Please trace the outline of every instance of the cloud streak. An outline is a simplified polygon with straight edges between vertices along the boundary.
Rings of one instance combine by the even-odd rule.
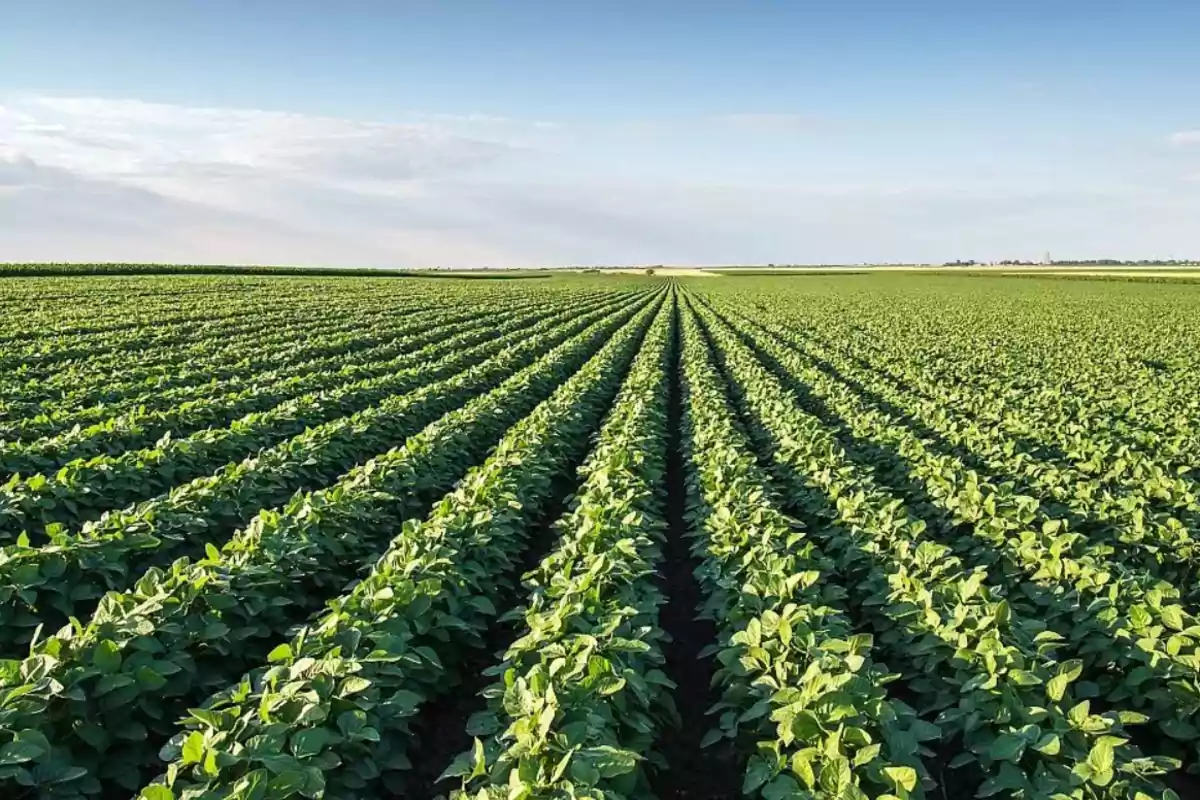
[[[1,148],[44,164],[91,176],[128,180],[159,176],[183,169],[229,174],[244,171],[337,183],[361,180],[390,181],[442,175],[485,165],[513,152],[515,147],[500,140],[464,137],[433,123],[383,124],[271,111],[182,107],[136,101],[89,98],[33,98],[6,106],[0,114]]]
[[[383,123],[249,109],[198,108],[116,99],[0,95],[0,260],[77,260],[429,266],[680,263],[824,263],[1034,256],[1046,251],[1085,256],[1194,255],[1200,247],[1192,220],[1200,213],[1200,185],[1177,181],[1171,188],[1131,187],[984,185],[958,176],[948,182],[924,171],[888,175],[821,173],[768,184],[748,177],[717,182],[683,163],[650,177],[630,168],[605,176],[603,168],[633,155],[653,159],[654,149],[600,152],[571,126],[481,115],[408,115],[403,123]],[[793,114],[729,114],[709,118],[708,123],[748,135],[808,132],[819,122]],[[1182,145],[1194,141],[1185,131],[1172,138]]]

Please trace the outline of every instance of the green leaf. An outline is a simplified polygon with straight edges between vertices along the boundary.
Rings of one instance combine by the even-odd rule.
[[[815,748],[806,748],[795,753],[792,758],[791,763],[792,770],[808,789],[815,788],[817,780],[812,764],[814,759],[819,758],[819,751]]]
[[[843,757],[832,756],[827,753],[827,759],[821,768],[818,778],[818,784],[820,788],[831,795],[838,796],[853,783],[853,774],[851,770],[849,760]]]
[[[942,735],[942,729],[937,725],[917,718],[912,721],[909,731],[917,741],[937,741],[941,739]]]
[[[1085,699],[1074,706],[1069,710],[1067,715],[1069,720],[1077,727],[1082,727],[1088,719],[1090,715],[1090,702]]]
[[[1105,786],[1112,780],[1114,763],[1114,749],[1116,745],[1124,744],[1125,740],[1118,737],[1108,736],[1100,736],[1091,749],[1087,758],[1087,763],[1092,771],[1092,782],[1101,786]]]
[[[879,756],[882,748],[882,744],[876,743],[858,749],[854,754],[853,763],[853,767],[857,768],[870,763]]]
[[[362,730],[366,724],[366,714],[361,711],[347,711],[340,714],[337,719],[337,724],[339,729],[344,736],[352,736]]]
[[[112,640],[104,640],[95,647],[93,654],[93,664],[102,672],[108,674],[117,673],[122,663],[122,657],[118,647]]]
[[[988,756],[998,761],[1018,762],[1023,754],[1028,743],[1024,736],[1018,732],[1010,732],[997,737],[988,748]]]
[[[219,767],[217,761],[217,754],[216,750],[211,749],[206,752],[203,762],[203,772],[210,777],[216,777],[219,773]]]
[[[339,688],[339,693],[342,697],[360,693],[371,687],[371,681],[361,676],[354,675],[349,677],[344,680]]]
[[[290,645],[285,643],[277,646],[268,654],[268,662],[273,663],[283,662],[292,658],[293,653]]]
[[[106,674],[97,681],[92,693],[96,697],[100,697],[123,687],[134,685],[136,681],[134,676],[127,674],[117,673],[115,674]]]
[[[303,771],[293,770],[278,774],[271,780],[267,787],[266,796],[271,797],[288,797],[304,790],[308,782],[307,776]]]
[[[891,766],[883,768],[884,773],[892,785],[903,789],[907,792],[911,792],[915,790],[919,780],[917,772],[914,768],[906,766]]]
[[[199,763],[203,758],[204,752],[204,735],[196,730],[187,736],[181,749],[181,758],[184,765],[195,763]]]
[[[1014,764],[1007,762],[1001,762],[998,774],[984,783],[980,788],[976,797],[989,797],[1004,791],[1019,791],[1025,789],[1028,782],[1023,772]]]
[[[291,738],[291,751],[298,758],[307,758],[319,754],[330,742],[336,738],[332,732],[324,728],[313,728],[294,733]]]
[[[142,666],[137,669],[135,673],[136,680],[140,689],[147,691],[153,691],[161,688],[167,684],[167,678],[160,674],[152,668],[148,666]]]
[[[1186,625],[1183,615],[1183,609],[1178,605],[1172,605],[1168,606],[1164,606],[1161,611],[1161,617],[1165,625],[1176,631],[1180,631],[1184,629]]]
[[[752,757],[749,762],[744,777],[742,789],[742,795],[749,795],[762,786],[774,775],[774,769],[764,759],[757,757]]]
[[[801,788],[794,779],[788,775],[784,774],[778,776],[762,789],[763,800],[790,800],[803,795]]]
[[[1071,659],[1060,664],[1057,674],[1047,683],[1047,696],[1055,702],[1061,702],[1070,683],[1080,677],[1083,667],[1082,661],[1078,659]]]
[[[1041,737],[1036,744],[1033,745],[1034,749],[1046,755],[1057,755],[1061,749],[1061,742],[1059,736],[1052,733],[1048,733]]]
[[[592,765],[597,769],[602,777],[614,777],[628,773],[635,769],[640,757],[634,752],[605,745],[583,749],[580,754],[589,760]]]
[[[415,692],[407,690],[401,690],[392,694],[388,704],[400,708],[406,714],[414,713],[419,706],[424,700],[423,696]]]
[[[4,766],[29,762],[41,756],[46,752],[45,748],[34,742],[15,740],[0,747],[0,766]]]

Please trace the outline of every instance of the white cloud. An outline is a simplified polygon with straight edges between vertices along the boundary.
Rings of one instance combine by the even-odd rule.
[[[714,185],[699,163],[681,163],[650,178],[633,167],[605,173],[605,169],[653,159],[655,144],[628,142],[606,151],[571,127],[480,115],[407,115],[405,123],[376,123],[272,111],[185,107],[115,99],[0,96],[0,260],[120,260],[249,263],[520,266],[533,264],[842,262],[1033,256],[1045,251],[1082,256],[1194,255],[1200,248],[1193,220],[1200,211],[1200,186],[1175,181],[1170,188],[1123,187],[1103,192],[1089,186],[1043,188],[1010,181],[992,186],[964,175],[948,180],[921,166],[888,175],[823,173],[765,185],[746,178]],[[814,121],[794,115],[738,114],[715,118],[722,125],[769,131],[807,130]]]
[[[1169,137],[1172,144],[1181,145],[1196,144],[1200,144],[1200,130],[1189,130],[1174,133]]]
[[[136,180],[198,170],[223,175],[249,172],[327,182],[403,180],[445,174],[484,165],[515,150],[503,141],[470,138],[450,133],[433,123],[382,124],[259,110],[189,108],[127,100],[40,97],[9,104],[0,115],[0,150],[89,176]]]
[[[400,124],[384,124],[260,110],[190,108],[128,100],[89,98],[17,97],[0,102],[0,184],[1,188],[0,260],[61,258],[66,247],[73,258],[160,258],[183,261],[205,260],[334,263],[346,261],[392,264],[465,263],[518,260],[524,256],[461,236],[450,240],[438,233],[447,222],[421,213],[418,201],[450,177],[487,174],[488,167],[529,154],[513,135],[520,123],[488,117],[468,116]],[[157,232],[147,235],[140,220],[155,217]],[[291,237],[305,246],[279,246]],[[478,130],[488,135],[468,136],[461,129]],[[86,249],[90,239],[104,251]]]

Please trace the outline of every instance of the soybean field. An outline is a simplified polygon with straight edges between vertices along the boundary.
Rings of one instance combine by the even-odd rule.
[[[714,798],[1129,800],[1200,797],[1200,285],[1137,279],[855,274],[679,276],[533,273],[499,278],[197,273],[0,276],[0,798],[136,798],[140,800]]]

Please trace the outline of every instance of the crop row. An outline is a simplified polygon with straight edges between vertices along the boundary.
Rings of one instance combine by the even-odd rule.
[[[161,410],[189,401],[200,401],[254,386],[258,383],[285,379],[324,369],[338,369],[348,356],[356,361],[377,354],[384,356],[401,346],[414,334],[438,324],[460,324],[487,317],[486,310],[457,313],[421,312],[406,316],[401,324],[378,324],[366,329],[317,320],[306,326],[304,339],[249,347],[230,364],[213,366],[205,372],[203,364],[180,361],[177,369],[169,373],[170,387],[139,380],[111,380],[103,387],[81,387],[57,399],[51,406],[40,405],[35,413],[0,426],[5,439],[26,441],[68,432],[79,437],[82,432],[70,431],[76,426],[86,429],[122,414]]]
[[[345,309],[331,308],[307,317],[296,314],[295,308],[281,311],[283,324],[267,325],[234,336],[222,335],[197,339],[187,348],[167,348],[148,354],[133,350],[118,353],[109,358],[89,359],[67,370],[61,367],[45,380],[31,380],[22,376],[20,386],[4,392],[10,416],[60,413],[98,403],[109,405],[118,400],[132,405],[144,400],[154,400],[162,391],[203,385],[211,381],[248,376],[295,361],[342,354],[386,343],[398,326],[401,332],[411,327],[412,315],[434,319],[445,316],[444,310],[428,311],[428,304],[415,299],[410,306],[388,307],[368,303]],[[119,375],[119,381],[112,382],[113,372]]]
[[[218,543],[261,509],[281,505],[297,490],[320,488],[360,462],[399,443],[447,411],[502,382],[519,366],[599,319],[620,312],[619,307],[582,314],[567,309],[517,333],[502,336],[496,343],[511,350],[446,378],[395,394],[358,412],[306,428],[301,434],[170,490],[166,494],[84,524],[77,532],[54,533],[47,544],[34,546],[23,539],[0,550],[0,617],[5,623],[0,654],[9,654],[26,643],[37,625],[55,626],[87,611],[105,591],[125,589],[131,578],[151,566],[164,566],[181,555],[200,555],[207,543]]]
[[[752,350],[703,309],[701,316],[757,441],[787,497],[831,559],[840,582],[859,600],[857,612],[870,624],[889,663],[903,666],[907,689],[920,699],[920,709],[941,731],[940,740],[962,749],[949,764],[985,795],[1003,791],[1032,796],[1079,793],[1086,797],[1165,796],[1168,790],[1152,777],[1178,766],[1168,758],[1143,756],[1131,742],[1126,726],[1146,719],[1131,710],[1090,711],[1094,689],[1079,682],[1084,663],[1058,657],[1064,638],[1006,598],[993,585],[984,567],[968,567],[946,546],[928,535],[927,523],[850,458],[826,424],[808,412],[755,357]]]
[[[276,781],[297,781],[300,795],[323,790],[327,798],[350,798],[403,790],[411,764],[410,718],[434,697],[453,690],[466,654],[483,646],[483,634],[494,618],[532,527],[550,498],[555,479],[568,471],[608,406],[640,344],[654,309],[649,309],[506,434],[493,453],[435,506],[426,520],[407,522],[365,579],[333,604],[325,615],[272,653],[277,666],[261,668],[208,704],[203,713],[194,715],[166,752],[174,758],[162,783],[143,791],[142,797],[224,797],[284,794]],[[291,714],[299,695],[314,705],[315,711],[280,728],[277,713]],[[285,736],[271,736],[273,726]]]
[[[361,410],[384,399],[448,377],[469,367],[484,363],[521,338],[526,319],[519,316],[496,328],[500,336],[459,350],[462,339],[474,340],[471,332],[428,345],[407,358],[412,365],[377,377],[351,381],[335,388],[294,398],[266,411],[248,414],[224,428],[209,428],[180,439],[164,438],[157,446],[67,464],[55,473],[13,478],[0,489],[0,541],[14,539],[24,530],[36,541],[43,536],[52,537],[62,525],[74,526],[100,516],[103,511],[120,508],[212,471],[231,461],[299,434],[311,426]]]
[[[1200,761],[1200,590],[1196,590],[1200,512],[1191,460],[1194,358],[1180,343],[1200,329],[1186,318],[1150,319],[1187,302],[1146,289],[1042,288],[849,276],[663,281],[590,277],[529,283],[428,282],[244,279],[245,294],[219,301],[238,280],[224,277],[132,281],[151,313],[172,321],[156,332],[112,314],[67,313],[42,341],[17,322],[0,328],[0,359],[37,353],[41,366],[9,388],[32,406],[13,405],[0,455],[22,473],[0,488],[0,794],[6,797],[267,800],[437,795],[459,800],[684,796],[866,800],[1003,797],[1019,800],[1168,800],[1194,794]],[[42,302],[18,287],[0,301],[47,318],[65,299],[133,306],[99,279],[62,279]],[[190,320],[213,323],[194,352],[179,339]],[[144,372],[117,354],[153,351]],[[100,345],[91,368],[76,357],[90,342]]]
[[[665,722],[675,717],[661,646],[667,637],[657,618],[665,599],[655,579],[665,531],[665,482],[668,432],[667,407],[671,344],[676,315],[673,307],[662,313],[646,340],[585,464],[570,510],[556,525],[557,540],[547,555],[523,578],[524,602],[508,614],[519,630],[499,663],[487,671],[497,679],[481,693],[488,703],[467,722],[467,732],[475,737],[474,746],[449,765],[444,777],[462,777],[461,798],[605,797],[614,799],[644,797],[648,791],[644,765],[652,762],[652,749]]]
[[[1139,567],[1125,565],[1111,541],[1070,531],[1065,521],[1048,515],[1035,498],[1017,493],[1009,483],[991,481],[968,470],[954,457],[932,453],[923,441],[898,422],[870,406],[766,337],[756,340],[837,415],[831,428],[843,425],[852,443],[843,445],[859,463],[868,463],[930,522],[931,532],[969,562],[985,565],[1015,607],[1071,642],[1066,648],[1082,660],[1085,676],[1108,702],[1129,704],[1147,713],[1164,738],[1195,744],[1200,737],[1194,719],[1200,708],[1200,660],[1196,655],[1200,624],[1187,607],[1195,595]]]
[[[220,548],[210,544],[201,560],[180,559],[165,569],[151,568],[129,591],[106,595],[86,625],[74,623],[36,644],[10,680],[0,681],[0,692],[8,697],[4,732],[15,742],[33,742],[42,746],[30,763],[5,777],[15,785],[72,784],[77,795],[90,796],[120,787],[135,791],[156,767],[157,751],[183,712],[266,659],[282,635],[317,610],[385,546],[388,536],[445,492],[517,421],[592,356],[601,344],[636,315],[635,332],[654,311],[643,301],[596,322],[536,360],[536,344],[524,349],[531,362],[495,388],[440,418],[401,446],[356,467],[328,488],[298,494],[278,511],[264,510]]]
[[[300,369],[290,369],[283,375],[279,370],[257,373],[250,381],[206,383],[211,396],[191,399],[159,411],[142,403],[126,413],[107,413],[101,422],[28,442],[0,445],[0,468],[6,472],[28,474],[53,470],[75,459],[147,446],[168,432],[175,438],[206,427],[221,426],[249,413],[265,410],[295,397],[408,367],[419,360],[437,357],[444,349],[444,341],[454,338],[456,347],[466,347],[484,341],[497,327],[504,327],[516,314],[481,309],[469,314],[447,319],[431,318],[410,323],[405,329],[393,330],[385,344],[354,352],[354,360],[346,364],[346,352],[302,362]],[[525,324],[537,314],[519,316]],[[55,420],[60,426],[70,420]]]

